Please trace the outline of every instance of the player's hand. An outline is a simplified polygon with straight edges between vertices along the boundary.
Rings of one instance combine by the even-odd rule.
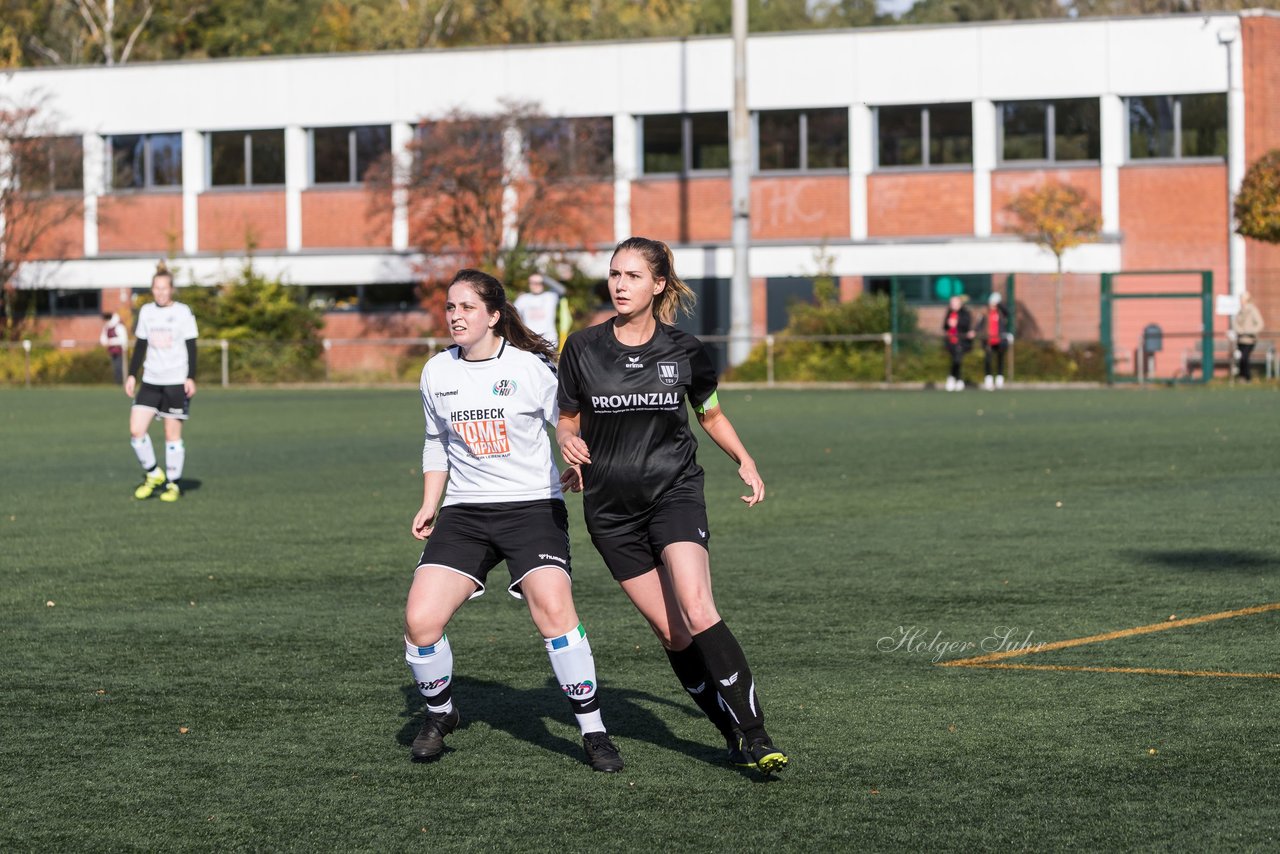
[[[184,389],[185,395],[189,398],[194,397],[197,390],[195,381],[191,378],[184,379]]]
[[[583,481],[580,466],[574,465],[565,469],[560,476],[560,482],[562,489],[571,492],[581,492],[583,489]]]
[[[739,474],[745,485],[751,490],[751,494],[740,497],[750,507],[764,500],[765,494],[765,486],[752,461],[748,460],[739,467]]]
[[[582,437],[577,435],[566,438],[560,445],[561,454],[566,463],[574,466],[586,464],[590,464],[591,460],[588,447]]]
[[[136,378],[131,375],[126,377],[123,388],[126,395],[131,398],[134,396],[136,388]]]
[[[416,513],[412,525],[411,532],[414,537],[419,540],[424,540],[428,538],[433,531],[436,514],[435,509],[424,506]]]

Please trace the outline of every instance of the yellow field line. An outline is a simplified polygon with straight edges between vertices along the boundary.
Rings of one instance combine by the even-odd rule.
[[[987,669],[1010,669],[1048,671],[1091,672],[1183,676],[1206,677],[1226,677],[1272,679],[1280,679],[1280,673],[1258,673],[1148,668],[1093,666],[1041,665],[994,663],[980,664],[966,663],[959,666]],[[950,662],[952,666],[959,662]]]
[[[1280,602],[1195,617],[1169,621],[1080,638],[1034,645],[1024,648],[1018,648],[940,663],[940,666],[976,666],[1011,658],[1090,644],[1226,619],[1280,610]]]

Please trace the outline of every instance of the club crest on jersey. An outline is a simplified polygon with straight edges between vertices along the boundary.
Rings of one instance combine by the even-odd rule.
[[[644,367],[644,364],[641,360],[641,356],[627,356],[627,363],[623,366],[627,369],[640,369]]]
[[[659,379],[666,385],[676,385],[679,379],[679,367],[677,362],[658,362]]]
[[[512,395],[515,391],[517,386],[514,380],[503,379],[495,382],[492,390],[494,395],[504,397]]]

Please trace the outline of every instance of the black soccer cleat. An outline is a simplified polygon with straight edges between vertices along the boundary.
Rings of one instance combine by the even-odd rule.
[[[459,711],[455,708],[448,713],[438,714],[428,712],[424,724],[412,743],[411,754],[412,760],[416,762],[425,762],[438,758],[444,751],[444,737],[454,731],[460,721]]]
[[[583,745],[588,763],[594,770],[607,773],[613,773],[621,771],[625,767],[619,751],[606,732],[594,732],[583,735]]]
[[[773,774],[786,768],[789,761],[787,756],[773,745],[766,733],[753,737],[749,743],[744,739],[741,749],[759,771],[765,774]]]
[[[742,735],[735,730],[732,734],[726,736],[726,759],[729,765],[745,768],[756,768],[756,762],[744,750],[742,744]]]

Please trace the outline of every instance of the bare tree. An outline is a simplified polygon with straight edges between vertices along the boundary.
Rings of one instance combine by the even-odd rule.
[[[155,11],[155,0],[128,0],[118,9],[116,0],[56,0],[49,12],[49,31],[41,35],[32,35],[29,40],[31,49],[53,64],[64,65],[92,61],[92,51],[96,47],[104,64],[109,66],[127,63],[139,38],[143,34]]]
[[[79,137],[59,136],[50,113],[42,102],[16,103],[0,100],[0,300],[3,304],[4,329],[0,336],[5,340],[16,340],[26,331],[28,319],[22,316],[16,287],[19,271],[26,262],[42,257],[55,260],[66,255],[72,247],[58,238],[59,226],[81,215],[83,200],[82,152]]]

